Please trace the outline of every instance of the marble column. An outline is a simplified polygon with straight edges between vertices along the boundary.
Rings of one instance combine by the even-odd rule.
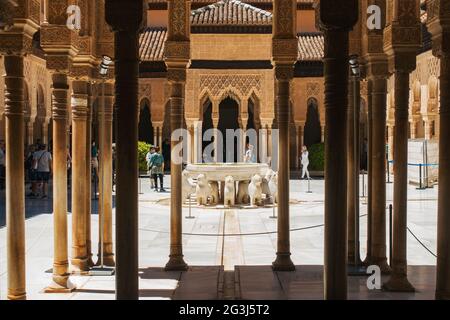
[[[6,246],[7,256],[7,270],[8,274],[7,279],[7,297],[11,300],[22,300],[26,299],[25,243],[25,196],[24,173],[23,161],[18,161],[18,159],[24,159],[24,102],[25,95],[24,89],[24,56],[4,55],[5,81],[5,114],[6,137],[5,141],[7,151],[5,156],[6,158],[6,210],[7,232],[6,238],[7,242]]]
[[[349,78],[348,88],[349,92],[348,96],[347,119],[347,141],[346,145],[347,163],[347,210],[348,254],[348,265],[355,265],[355,220],[356,200],[355,169],[354,144],[355,144],[354,133],[355,135],[354,128],[355,115],[354,108],[355,108],[354,101],[354,95],[353,78]],[[358,196],[358,205],[359,203],[359,194]]]
[[[103,219],[103,224],[102,229],[99,223],[99,236],[102,232],[103,248],[103,261],[101,261],[101,241],[99,238],[99,248],[97,265],[101,264],[112,267],[115,266],[112,234],[113,230],[112,223],[112,172],[112,135],[113,113],[113,84],[106,82],[101,90],[102,94],[99,112],[99,119],[101,124],[99,131],[99,153],[100,157],[99,176],[99,187],[100,193],[99,200],[99,219]]]
[[[72,255],[71,262],[76,272],[85,272],[89,271],[87,246],[86,217],[88,211],[86,207],[86,169],[85,158],[88,109],[88,82],[76,80],[72,82],[73,93],[72,94],[72,190]]]
[[[427,5],[434,9],[438,4],[442,10],[430,10],[428,17],[427,24],[429,30],[433,37],[433,54],[440,59],[440,102],[439,115],[437,128],[439,128],[439,183],[438,206],[437,240],[436,290],[435,295],[436,299],[450,300],[450,196],[450,139],[448,138],[450,135],[450,45],[450,2],[441,0],[432,0],[427,2]]]
[[[394,179],[393,230],[392,272],[390,278],[382,287],[386,290],[392,291],[413,292],[414,288],[407,279],[407,221],[408,181],[408,142],[410,82],[409,74],[416,68],[416,56],[422,44],[421,39],[420,4],[419,0],[404,1],[400,0],[393,0],[390,19],[384,31],[384,50],[388,56],[389,70],[394,76],[395,114],[394,143]]]
[[[196,163],[202,163],[202,143],[203,139],[202,134],[202,121],[195,121],[194,124],[194,140],[193,147],[194,145],[193,156],[193,162]]]
[[[391,291],[414,291],[414,287],[409,282],[407,278],[407,199],[408,177],[408,120],[409,112],[408,108],[409,88],[409,72],[403,70],[395,72],[395,99],[396,103],[395,110],[395,125],[394,142],[395,146],[394,155],[394,198],[393,231],[392,274],[388,282],[383,285],[384,289]]]
[[[289,203],[290,197],[289,181],[290,177],[290,130],[291,116],[290,91],[290,85],[294,75],[294,66],[296,59],[298,47],[296,33],[296,0],[275,0],[273,3],[273,10],[272,57],[275,73],[276,117],[276,125],[278,132],[278,155],[277,159],[278,173],[278,211],[277,234],[277,247],[276,258],[272,265],[273,271],[295,271],[295,267],[291,259],[290,244],[290,207]]]
[[[372,137],[371,171],[372,169],[371,188],[372,192],[371,199],[371,219],[372,223],[371,228],[371,264],[378,265],[383,273],[388,273],[390,270],[387,260],[386,251],[387,253],[386,238],[386,218],[387,214],[386,209],[386,117],[387,81],[385,77],[371,77],[372,87],[371,97],[372,101]]]
[[[349,44],[349,31],[356,23],[358,19],[358,0],[321,0],[318,8],[321,28],[324,32],[325,46],[324,55],[325,99],[325,235],[324,276],[324,299],[347,299],[347,195],[346,180],[347,176],[346,147],[346,134],[348,95],[348,83],[349,77],[348,66]]]
[[[73,288],[69,281],[68,246],[67,210],[68,206],[67,191],[67,154],[68,143],[66,134],[66,130],[68,119],[68,111],[69,107],[68,94],[69,88],[67,75],[63,73],[55,73],[52,74],[52,98],[53,144],[53,192],[54,246],[53,281],[45,291],[58,293],[63,292],[70,292]]]
[[[142,22],[143,14],[143,2],[139,0],[129,0],[125,2],[118,0],[106,0],[105,4],[106,20],[114,32],[115,44],[115,90],[117,118],[116,171],[116,299],[121,300],[137,300],[139,296],[138,273],[138,157],[137,151],[138,133],[138,112],[139,108],[138,95],[139,59],[139,37],[138,32]]]
[[[170,88],[170,124],[172,132],[183,127],[184,117],[184,94],[186,79],[186,72],[190,59],[190,25],[189,21],[190,11],[190,1],[180,0],[168,0],[168,7],[169,22],[168,29],[168,39],[166,43],[166,57],[165,61],[168,73],[167,77]],[[183,258],[182,229],[182,160],[177,157],[171,157],[171,195],[170,218],[170,251],[169,260],[165,267],[166,271],[180,271],[187,270],[188,267]],[[171,150],[173,151],[181,141],[171,139]]]
[[[440,89],[440,120],[439,155],[439,187],[438,210],[438,228],[437,237],[438,241],[437,258],[436,299],[443,299],[450,300],[450,202],[450,138],[450,108],[450,90],[444,90]],[[440,81],[440,87],[450,89],[450,48],[446,52],[440,55],[441,72]],[[450,35],[450,30],[447,30],[447,39]]]
[[[85,164],[86,168],[85,183],[85,197],[86,205],[85,203],[86,213],[86,242],[87,248],[88,266],[91,267],[95,265],[92,259],[92,244],[91,227],[92,205],[92,175],[91,152],[92,130],[93,109],[93,105],[95,99],[92,94],[92,88],[93,84],[89,84],[88,89],[87,120],[86,131],[85,154]]]
[[[368,186],[367,195],[367,234],[366,257],[363,263],[367,266],[371,265],[372,257],[372,207],[373,191],[372,186],[373,172],[372,168],[373,144],[372,140],[373,138],[373,116],[372,97],[373,83],[369,78],[367,82],[368,98],[367,104],[368,110],[368,137],[367,142],[368,144],[367,149],[368,153],[367,158],[367,168],[368,172],[367,179],[367,188]]]

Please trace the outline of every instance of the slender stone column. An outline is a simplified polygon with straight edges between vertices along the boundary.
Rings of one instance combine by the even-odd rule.
[[[88,102],[87,106],[88,108],[87,112],[86,129],[85,156],[86,175],[85,188],[85,200],[86,202],[85,206],[86,210],[86,237],[87,253],[88,261],[87,263],[89,267],[95,266],[92,257],[92,243],[91,228],[92,206],[92,175],[91,152],[92,130],[93,109],[94,99],[95,99],[92,95],[92,88],[93,84],[90,84],[88,90]]]
[[[409,72],[401,71],[395,72],[395,99],[396,103],[395,112],[395,127],[394,142],[395,146],[394,159],[394,192],[393,251],[392,274],[388,282],[383,285],[384,289],[392,291],[414,291],[414,287],[409,282],[407,278],[407,198],[408,176],[408,117],[409,79]]]
[[[139,0],[129,0],[125,2],[118,0],[106,0],[105,10],[107,23],[111,26],[115,34],[115,87],[117,119],[117,143],[116,150],[117,154],[116,220],[116,299],[121,300],[137,300],[139,296],[138,275],[138,156],[137,151],[138,129],[138,76],[139,72],[138,43],[138,31],[142,23],[143,11],[143,2]]]
[[[438,241],[437,260],[436,299],[443,299],[450,300],[450,202],[450,138],[450,108],[450,47],[445,53],[440,55],[441,72],[440,81],[441,90],[440,91],[440,127],[439,150],[439,188],[438,211],[438,232],[437,237]],[[447,30],[447,40],[450,35],[450,30]]]
[[[190,25],[189,21],[190,11],[190,1],[180,0],[168,0],[169,19],[168,32],[168,40],[166,44],[166,62],[168,73],[168,81],[170,85],[170,123],[172,132],[183,127],[184,116],[184,86],[186,82],[186,69],[189,63],[190,57]],[[182,191],[181,181],[182,167],[182,159],[173,156],[171,159],[171,195],[170,222],[171,226],[170,243],[170,251],[169,260],[165,267],[167,271],[171,270],[186,271],[188,267],[183,258],[182,231],[182,199],[181,195]],[[171,139],[171,150],[173,151],[181,141]]]
[[[87,211],[85,198],[86,192],[86,177],[85,150],[88,109],[87,103],[88,95],[88,83],[85,81],[72,81],[73,90],[72,99],[72,192],[72,257],[71,262],[76,272],[86,272],[89,268],[88,263],[86,221]]]
[[[214,162],[218,162],[220,158],[224,157],[223,156],[219,156],[220,154],[223,155],[223,149],[221,149],[221,147],[219,151],[219,139],[220,132],[218,128],[219,119],[218,116],[217,117],[213,117],[212,121],[213,123],[213,127],[214,133],[213,131],[214,143]],[[225,161],[225,159],[222,160]],[[223,145],[223,140],[222,143]]]
[[[371,97],[372,101],[372,156],[371,160],[372,174],[371,182],[372,186],[371,213],[372,227],[371,237],[372,241],[371,248],[371,264],[377,264],[383,273],[388,273],[390,269],[387,262],[386,251],[386,157],[386,105],[387,83],[386,78],[382,77],[372,77],[372,93]]]
[[[272,265],[273,271],[294,271],[295,267],[291,259],[290,244],[289,180],[290,178],[290,124],[291,116],[290,93],[290,84],[294,74],[294,64],[296,60],[297,51],[296,28],[296,1],[275,0],[273,3],[273,12],[274,18],[272,40],[272,56],[275,72],[276,115],[278,134],[278,209],[277,240],[277,249],[276,258]]]
[[[355,178],[354,174],[355,170],[354,143],[355,143],[354,136],[354,114],[354,94],[353,79],[349,78],[348,88],[349,92],[348,96],[347,119],[347,143],[346,147],[347,161],[347,214],[348,260],[349,265],[355,265],[355,216],[356,204],[355,200],[356,192]],[[359,196],[358,198],[358,204],[359,202]]]
[[[51,293],[70,292],[73,288],[69,281],[68,246],[67,223],[67,210],[68,206],[67,191],[67,150],[68,144],[66,132],[68,117],[68,110],[69,106],[68,95],[69,87],[66,73],[55,73],[52,74],[52,104],[53,138],[53,192],[54,238],[53,282],[45,291]]]
[[[7,232],[7,266],[8,276],[7,280],[8,292],[8,299],[13,300],[19,300],[26,299],[26,291],[25,252],[25,199],[24,172],[23,162],[17,160],[24,159],[24,87],[24,60],[23,56],[18,56],[6,55],[4,58],[4,65],[6,73],[5,80],[5,105],[6,143],[6,210]]]
[[[194,124],[194,141],[193,146],[194,144],[193,158],[194,156],[193,162],[196,163],[202,163],[202,143],[203,139],[202,134],[202,121],[195,121]]]
[[[290,83],[291,77],[284,75],[289,75],[293,70],[292,66],[279,66],[275,65],[275,71],[277,78],[276,82],[277,98],[277,115],[279,135],[278,148],[278,228],[277,255],[276,259],[273,263],[273,269],[276,271],[294,271],[295,267],[290,257],[290,223],[289,200],[289,178],[290,173],[289,158],[289,121],[290,117],[289,106]]]
[[[349,78],[348,67],[349,41],[349,30],[356,24],[358,17],[358,0],[321,0],[318,8],[321,28],[324,32],[325,42],[324,60],[325,76],[325,159],[325,236],[324,295],[325,299],[347,299],[347,205],[346,184],[347,172],[346,151],[346,111],[348,103],[348,82]]]
[[[394,163],[394,197],[393,240],[392,273],[390,279],[383,286],[385,290],[412,292],[414,288],[407,279],[407,203],[408,173],[408,134],[409,112],[409,73],[416,68],[416,55],[421,45],[421,34],[419,0],[410,1],[393,0],[391,20],[385,30],[385,39],[384,50],[389,58],[389,70],[394,74],[395,80],[394,88],[395,94]]]
[[[430,10],[427,22],[429,31],[433,36],[433,54],[440,58],[440,108],[439,125],[436,126],[439,128],[439,186],[437,236],[437,257],[436,280],[436,299],[441,299],[450,300],[450,196],[450,128],[450,32],[450,2],[441,0],[431,0],[426,3],[431,8],[436,8],[437,4],[442,10]]]
[[[373,141],[372,143],[373,131],[373,116],[372,99],[372,95],[373,83],[369,78],[367,82],[368,98],[367,104],[368,108],[368,140],[367,138],[368,146],[367,150],[368,154],[367,157],[368,161],[367,170],[368,170],[367,181],[368,190],[367,203],[367,248],[366,257],[364,263],[366,266],[371,265],[372,257],[372,200],[373,196],[372,183],[373,176],[372,165],[372,157],[373,153],[372,149]]]
[[[100,121],[104,121],[104,127],[100,131],[100,171],[99,175],[100,179],[99,184],[99,189],[101,193],[99,199],[100,214],[99,218],[103,220],[103,231],[101,228],[99,223],[99,233],[103,232],[103,265],[108,266],[115,266],[112,234],[113,230],[112,225],[112,133],[113,111],[113,85],[110,83],[105,83],[105,88],[101,90],[104,94],[104,102],[100,103],[102,107],[99,112]],[[97,265],[101,264],[100,250],[101,244],[99,239],[99,249]]]

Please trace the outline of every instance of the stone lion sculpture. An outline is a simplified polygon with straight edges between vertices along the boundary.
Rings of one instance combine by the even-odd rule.
[[[269,186],[269,183],[272,177],[275,173],[272,169],[268,169],[263,179],[262,186],[262,193],[266,195],[266,199],[267,197],[268,199],[271,194]]]
[[[271,178],[268,185],[269,186],[270,194],[272,198],[274,203],[278,203],[277,192],[278,194],[278,173],[274,173]]]
[[[250,199],[250,205],[253,206],[260,205],[262,200],[262,179],[260,175],[254,175],[252,178],[248,188]]]
[[[235,204],[235,184],[234,180],[232,176],[228,176],[225,178],[224,193],[224,205],[227,206],[234,206]]]
[[[213,181],[209,183],[210,189],[210,204],[213,205],[217,205],[219,202],[219,189],[218,182],[214,181]]]
[[[207,179],[205,175],[204,174],[200,174],[197,178],[196,194],[197,202],[198,205],[207,205],[208,203],[208,197],[210,197],[211,193],[211,189]]]
[[[237,199],[237,203],[242,204],[246,204],[250,203],[249,190],[248,192],[249,183],[251,182],[247,181],[240,181],[238,185]]]
[[[189,174],[185,169],[182,173],[182,196],[183,202],[191,195],[196,193],[196,185],[192,178],[190,178]]]

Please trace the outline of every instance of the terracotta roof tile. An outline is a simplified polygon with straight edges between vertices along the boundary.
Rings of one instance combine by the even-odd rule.
[[[139,56],[141,61],[162,61],[164,52],[165,42],[167,39],[167,29],[163,28],[146,28],[140,35],[139,43],[140,41]]]
[[[298,53],[299,51],[298,60],[301,61],[313,61],[322,60],[324,55],[324,38],[322,34],[318,33],[302,33],[297,35],[298,41]]]
[[[269,12],[255,7],[238,0],[222,0],[215,3],[192,11],[191,18],[191,22],[193,26],[204,25],[270,25],[272,21],[272,14]]]

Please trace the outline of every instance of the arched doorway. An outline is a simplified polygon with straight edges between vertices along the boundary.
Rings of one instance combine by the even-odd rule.
[[[202,137],[205,137],[206,130],[207,131],[213,129],[212,112],[212,107],[213,109],[212,102],[208,99],[206,99],[206,100],[202,106],[203,113],[202,130]],[[206,147],[212,143],[214,141],[206,141],[202,138],[202,162],[209,162],[210,159],[203,159],[203,155]]]
[[[219,119],[218,130],[222,133],[223,139],[223,162],[237,162],[239,154],[238,144],[238,140],[234,137],[234,142],[227,141],[227,129],[235,130],[239,129],[239,125],[238,121],[239,115],[239,106],[237,102],[232,98],[228,97],[221,102],[219,106]],[[233,145],[233,148],[228,148],[228,144]],[[220,146],[219,151],[220,153]]]
[[[37,140],[42,141],[42,142],[48,140],[44,136],[44,131],[43,127],[45,123],[46,114],[46,110],[44,98],[44,93],[42,88],[43,87],[39,85],[37,89],[37,112],[33,127],[33,138],[35,144],[39,141]]]
[[[304,144],[308,147],[321,142],[321,129],[320,118],[317,99],[313,98],[310,98],[307,103],[307,114],[304,132]]]
[[[148,100],[144,98],[141,102],[140,106],[139,129],[139,141],[145,142],[150,144],[153,143],[154,139],[154,132],[151,119],[150,104]]]

